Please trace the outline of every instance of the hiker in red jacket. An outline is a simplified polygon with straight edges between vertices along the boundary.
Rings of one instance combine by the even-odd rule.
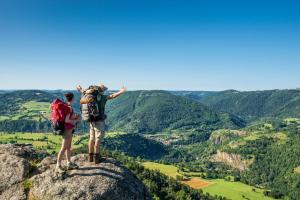
[[[72,93],[67,93],[63,96],[65,96],[67,102],[65,104],[66,108],[64,112],[65,118],[64,127],[64,131],[62,135],[63,140],[62,141],[62,145],[61,149],[58,154],[57,161],[56,172],[61,173],[62,173],[66,170],[61,166],[62,156],[65,154],[67,161],[67,170],[76,169],[79,167],[76,164],[71,162],[71,148],[73,132],[76,122],[80,121],[80,116],[73,111],[72,105],[74,101],[74,94]]]
[[[105,112],[105,107],[107,100],[110,100],[116,98],[122,94],[125,93],[126,89],[125,87],[122,87],[119,92],[114,93],[109,95],[105,95],[104,93],[108,88],[102,84],[95,86],[90,86],[87,90],[83,90],[81,86],[78,86],[77,89],[79,91],[83,94],[83,96],[80,101],[82,108],[82,117],[83,121],[89,122],[90,128],[89,151],[88,161],[97,164],[101,161],[100,151],[100,145],[101,141],[105,134],[105,121],[106,117]]]

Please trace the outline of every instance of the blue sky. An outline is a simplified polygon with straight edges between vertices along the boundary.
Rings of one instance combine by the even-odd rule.
[[[114,0],[85,1],[71,0],[34,0],[0,0],[0,89],[72,89],[78,84],[85,86],[101,82],[105,83],[110,89],[116,89],[123,85],[127,86],[129,90],[144,89],[198,90],[223,90],[227,89],[250,90],[293,88],[300,88],[300,4],[296,1],[229,1],[208,0],[204,1],[176,0],[169,1],[159,0],[120,1]]]

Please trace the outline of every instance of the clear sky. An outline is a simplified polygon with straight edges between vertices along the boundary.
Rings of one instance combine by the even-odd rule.
[[[197,90],[223,90],[227,89],[252,90],[291,88],[300,88],[300,5],[299,1],[253,0],[249,1],[211,0],[135,0],[100,0],[96,1],[60,0],[0,0],[0,89],[72,89],[78,84],[85,86],[96,83],[103,82],[111,89],[116,89],[123,85],[127,86],[129,90],[144,89]]]

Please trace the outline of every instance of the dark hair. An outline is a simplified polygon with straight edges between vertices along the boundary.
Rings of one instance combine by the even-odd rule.
[[[74,96],[74,94],[70,92],[69,93],[65,93],[64,95],[67,101],[70,102],[73,100]]]

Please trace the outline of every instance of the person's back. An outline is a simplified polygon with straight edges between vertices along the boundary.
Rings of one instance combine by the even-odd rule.
[[[104,92],[108,89],[102,84],[98,85],[100,86],[90,86],[87,90],[83,90],[81,86],[78,86],[77,89],[79,91],[85,95],[87,94],[94,95],[96,96],[98,115],[99,117],[93,120],[92,121],[90,117],[83,116],[83,118],[87,118],[90,126],[90,130],[89,151],[89,162],[95,162],[95,164],[99,163],[101,159],[100,152],[100,145],[101,141],[105,134],[105,118],[106,120],[105,108],[107,101],[115,98],[122,94],[127,90],[124,86],[119,92],[109,95],[105,95]],[[81,104],[85,104],[86,107],[90,102],[82,99]],[[86,110],[82,111],[85,116],[86,114]],[[91,110],[88,107],[87,110]],[[98,92],[97,94],[95,93]]]

